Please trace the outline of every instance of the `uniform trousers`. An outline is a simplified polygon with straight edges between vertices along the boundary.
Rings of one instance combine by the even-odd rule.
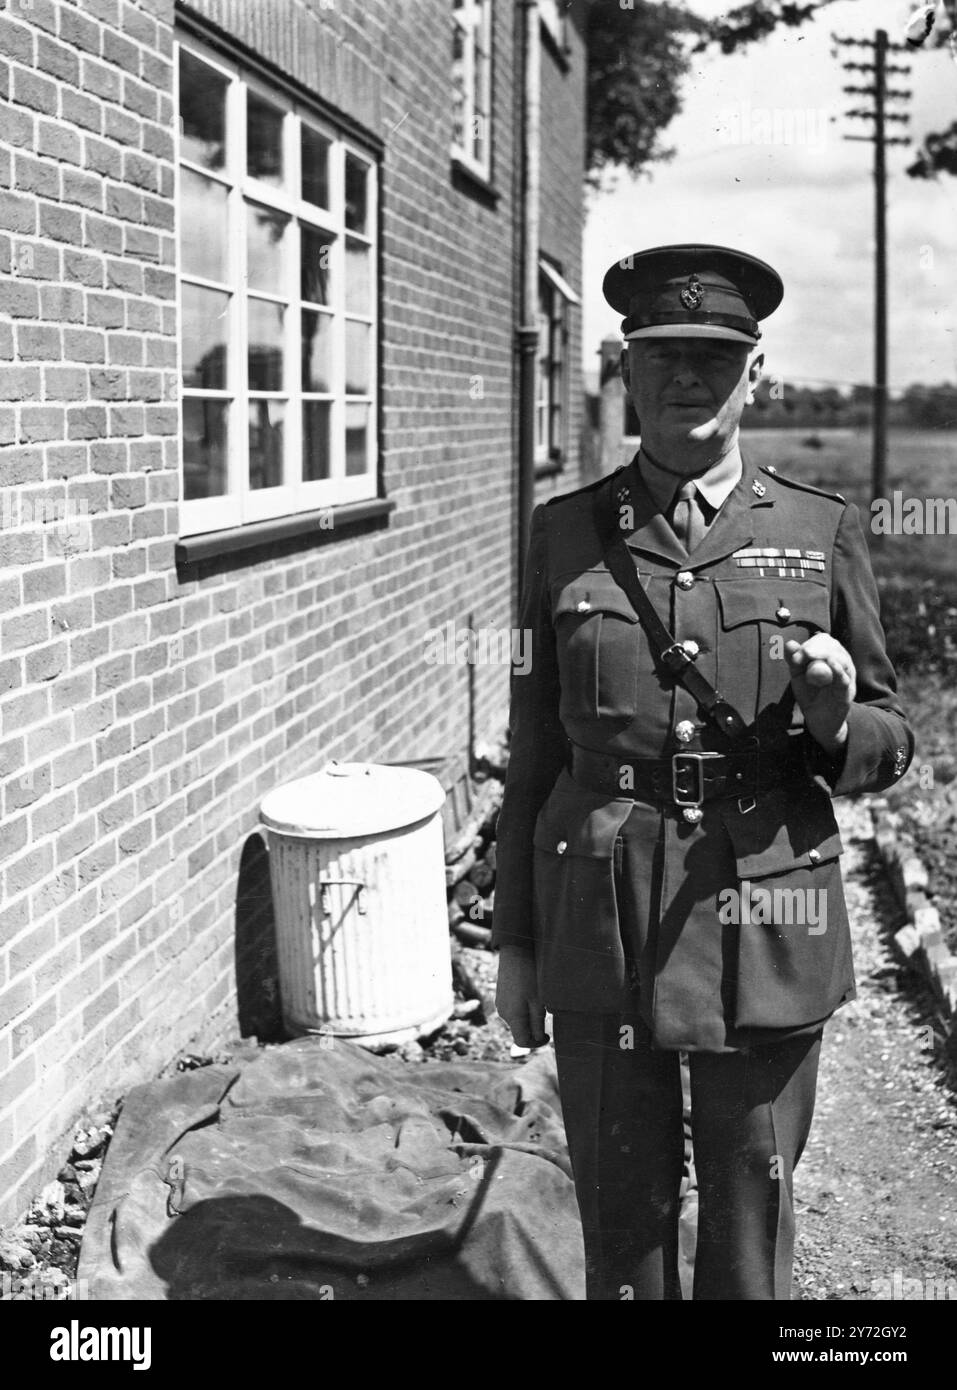
[[[678,1215],[684,1153],[680,1053],[654,1048],[649,1030],[637,1015],[595,1014],[559,1011],[552,1018],[560,1095],[584,1237],[587,1300],[681,1300],[678,1266]],[[699,1207],[693,1290],[694,1300],[789,1300],[795,1230],[792,1177],[808,1136],[813,1116],[821,1031],[732,1053],[690,1052],[691,1118]]]

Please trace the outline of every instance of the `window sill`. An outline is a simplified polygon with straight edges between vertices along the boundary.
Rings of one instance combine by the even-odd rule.
[[[536,463],[534,474],[536,481],[555,476],[564,471],[564,457],[559,453],[545,460]]]
[[[393,499],[377,498],[247,524],[179,539],[175,547],[176,566],[186,566],[205,560],[290,538],[308,535],[321,542],[332,540],[354,525],[386,518],[395,508],[396,503]]]
[[[478,195],[489,207],[497,207],[502,193],[485,177],[476,172],[473,168],[453,154],[451,158],[451,177],[454,188],[473,196]]]

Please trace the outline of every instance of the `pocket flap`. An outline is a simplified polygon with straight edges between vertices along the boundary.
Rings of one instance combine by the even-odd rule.
[[[760,580],[743,578],[739,579],[715,579],[715,586],[719,599],[723,628],[729,629],[743,623],[759,621],[787,626],[794,624],[810,626],[826,631],[830,629],[830,607],[827,587],[816,579],[785,579],[765,578]],[[778,611],[787,609],[787,618],[779,618]]]
[[[559,856],[579,856],[603,859],[613,859],[616,838],[635,805],[632,800],[611,798],[578,786],[564,769],[550,795],[539,813],[534,830],[533,843],[536,849]]]
[[[777,788],[760,798],[751,812],[741,812],[737,802],[724,803],[722,809],[725,826],[732,841],[739,877],[748,879],[783,873],[795,868],[811,868],[839,857],[844,848],[830,798],[820,788],[812,787],[804,797],[798,797],[784,788]]]
[[[635,624],[638,618],[626,595],[607,571],[596,571],[578,574],[572,579],[563,578],[555,582],[552,587],[554,617],[570,613],[584,616],[593,611],[608,612]]]

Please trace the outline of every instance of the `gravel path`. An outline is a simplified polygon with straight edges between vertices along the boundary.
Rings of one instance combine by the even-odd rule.
[[[807,1300],[957,1299],[957,1111],[954,1069],[944,1055],[943,1036],[930,995],[909,971],[898,969],[892,950],[892,934],[905,920],[881,871],[864,804],[836,803],[847,852],[843,860],[858,982],[858,998],[835,1015],[825,1032],[815,1120],[810,1141],[795,1176],[798,1237],[795,1270],[795,1297]]]

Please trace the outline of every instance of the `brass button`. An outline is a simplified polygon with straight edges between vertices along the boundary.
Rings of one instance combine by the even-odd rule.
[[[695,582],[695,578],[692,572],[686,571],[680,571],[676,577],[676,582],[679,587],[684,590],[691,589]]]
[[[678,740],[683,743],[688,743],[693,739],[695,732],[695,726],[693,722],[689,720],[682,720],[677,725],[675,729],[675,735]]]
[[[567,847],[567,841],[561,839],[556,846],[556,851],[558,854],[562,854],[566,851]]]
[[[688,656],[693,658],[697,656],[700,649],[698,643],[691,639],[687,639],[680,644]]]
[[[780,605],[776,611],[776,616],[780,622],[785,622],[789,620],[791,616],[791,612],[789,608],[782,604]]]
[[[702,810],[698,807],[688,807],[683,809],[682,815],[685,821],[692,824],[696,824],[701,821],[703,814]]]
[[[813,864],[820,861],[821,855],[819,851],[815,849],[809,849],[809,858]]]
[[[584,613],[591,610],[591,605],[589,601],[583,598],[576,606],[576,611],[580,613]]]

